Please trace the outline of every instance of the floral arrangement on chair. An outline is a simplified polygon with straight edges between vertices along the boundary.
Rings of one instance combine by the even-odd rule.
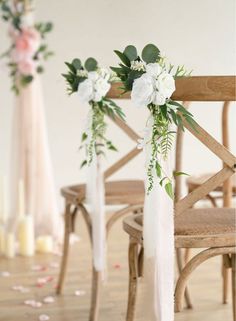
[[[172,128],[173,124],[183,129],[182,118],[184,118],[191,126],[195,126],[192,114],[185,109],[180,103],[174,101],[170,98],[175,90],[175,79],[179,77],[189,76],[191,74],[186,72],[184,66],[178,66],[174,72],[174,66],[170,64],[168,65],[165,58],[161,54],[159,49],[153,44],[148,44],[143,49],[141,55],[138,55],[137,49],[132,45],[127,46],[123,52],[116,50],[114,51],[121,60],[119,67],[110,67],[117,74],[123,85],[122,89],[126,92],[131,91],[131,99],[136,107],[146,107],[150,110],[150,115],[147,121],[144,137],[138,143],[138,148],[150,148],[148,163],[147,168],[148,184],[147,193],[151,191],[154,185],[154,174],[158,177],[160,186],[164,186],[169,196],[173,198],[172,178],[165,171],[162,165],[167,159],[172,146],[175,132]],[[185,174],[181,172],[175,172],[174,176]]]
[[[111,72],[104,68],[99,67],[97,61],[93,58],[89,57],[82,66],[81,60],[76,58],[71,63],[65,62],[69,70],[67,74],[62,74],[68,85],[68,93],[72,94],[76,92],[79,98],[82,103],[88,103],[90,106],[87,128],[82,135],[82,143],[81,148],[85,147],[87,159],[82,162],[81,166],[90,165],[93,159],[94,153],[97,155],[104,155],[104,148],[115,151],[117,150],[111,141],[105,137],[105,134],[107,126],[104,116],[107,115],[112,118],[118,117],[124,120],[124,114],[119,106],[118,106],[111,100],[105,97],[110,88],[114,78]]]
[[[23,87],[31,83],[34,78],[36,73],[40,73],[44,72],[43,61],[48,59],[53,53],[49,50],[47,45],[45,42],[46,35],[51,31],[53,26],[51,22],[42,23],[42,22],[34,24],[31,14],[33,9],[30,6],[30,1],[18,0],[19,1],[0,0],[0,6],[2,13],[2,19],[9,24],[9,35],[11,39],[11,44],[8,50],[1,55],[0,58],[7,58],[7,65],[10,70],[10,75],[12,78],[12,90],[18,94],[21,86]]]

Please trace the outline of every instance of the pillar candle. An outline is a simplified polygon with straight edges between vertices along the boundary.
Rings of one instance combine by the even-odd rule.
[[[19,253],[24,256],[33,256],[34,254],[35,249],[34,232],[34,228],[33,219],[31,215],[26,215],[20,220],[19,225]]]
[[[53,251],[53,239],[51,235],[41,235],[43,236],[39,236],[36,241],[36,250],[41,253],[52,253]]]
[[[4,253],[5,247],[5,229],[3,225],[1,223],[0,226],[0,253]]]
[[[6,234],[5,243],[5,253],[6,257],[11,258],[13,258],[15,255],[15,237],[14,233],[8,233]]]

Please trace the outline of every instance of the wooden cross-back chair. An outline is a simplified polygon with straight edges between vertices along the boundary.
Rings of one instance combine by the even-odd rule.
[[[232,269],[232,283],[233,317],[234,321],[236,321],[236,309],[235,305],[236,293],[236,267],[235,258],[236,254],[235,241],[235,208],[201,208],[196,209],[192,208],[196,202],[205,198],[214,190],[223,185],[225,189],[228,188],[226,195],[231,194],[231,186],[227,183],[236,170],[236,158],[233,154],[217,141],[198,124],[196,130],[192,129],[187,122],[183,120],[184,127],[196,138],[201,142],[211,151],[222,160],[224,165],[222,169],[181,199],[181,178],[177,176],[175,187],[175,246],[177,250],[184,248],[194,248],[205,249],[188,261],[181,272],[176,285],[175,296],[175,309],[177,313],[182,310],[182,301],[187,282],[190,275],[201,263],[210,258],[219,255],[224,255],[224,261],[225,267]],[[204,77],[194,77],[179,79],[176,83],[176,90],[172,98],[176,100],[189,102],[200,101],[206,102],[219,101],[229,102],[230,101],[236,101],[235,86],[236,77],[232,76],[206,76]],[[142,230],[143,218],[141,213],[135,216],[130,216],[124,219],[123,225],[124,229],[130,236],[129,253],[129,285],[128,306],[127,310],[126,321],[133,321],[135,314],[135,307],[138,279],[142,275],[143,245]],[[183,133],[178,128],[176,147],[176,171],[182,171],[182,159],[181,154]],[[138,251],[141,245],[141,252]]]
[[[144,182],[141,180],[131,180],[107,181],[110,177],[132,160],[142,151],[136,148],[137,142],[140,137],[134,130],[123,121],[115,117],[114,122],[129,138],[135,142],[135,147],[117,161],[104,172],[105,188],[105,205],[124,205],[123,208],[114,212],[107,221],[106,228],[107,236],[113,224],[120,218],[130,213],[135,212],[142,211],[142,207],[145,193],[144,190]],[[63,288],[67,267],[69,251],[69,241],[70,233],[74,232],[75,224],[75,220],[78,212],[80,212],[85,220],[92,246],[92,222],[87,208],[85,202],[85,194],[86,184],[81,184],[79,185],[68,186],[61,189],[61,193],[65,200],[65,227],[63,252],[57,290],[57,294],[61,293]],[[91,303],[89,320],[94,321],[98,319],[100,284],[101,284],[101,273],[93,269],[91,295]],[[109,98],[123,99],[128,97],[117,95],[121,92],[114,86],[108,94]]]

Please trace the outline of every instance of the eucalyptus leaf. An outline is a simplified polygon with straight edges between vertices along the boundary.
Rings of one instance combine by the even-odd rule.
[[[125,49],[123,53],[124,53],[126,57],[128,57],[129,60],[132,61],[136,60],[138,58],[137,49],[132,45],[128,45]]]
[[[75,58],[74,60],[73,58],[72,64],[75,68],[77,70],[81,69],[82,65],[81,64],[81,60],[77,58]]]
[[[160,57],[160,50],[153,44],[148,44],[143,48],[142,55],[142,59],[147,63],[153,63],[157,62]]]
[[[88,58],[85,62],[85,68],[88,72],[93,71],[95,71],[97,68],[98,64],[96,60],[93,58],[92,57]]]

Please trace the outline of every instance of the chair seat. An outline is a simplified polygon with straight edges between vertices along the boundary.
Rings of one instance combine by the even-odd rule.
[[[105,183],[105,199],[106,205],[117,205],[134,204],[134,205],[143,203],[145,194],[144,183],[142,180],[123,180],[119,181],[111,181]],[[79,185],[74,185],[62,188],[60,193],[65,197],[67,201],[76,205],[77,204],[83,202],[85,199],[86,184],[81,184]]]
[[[175,218],[175,247],[184,247],[199,248],[208,247],[231,246],[235,246],[236,241],[235,237],[236,209],[220,208],[205,208],[203,209],[189,209]],[[135,238],[142,240],[142,235],[143,215],[135,215],[132,219],[128,218],[124,220],[124,229]]]
[[[187,184],[190,192],[192,191],[201,185],[216,173],[205,173],[205,174],[197,176],[190,176],[186,181]],[[232,182],[233,194],[236,195],[236,175],[233,175],[232,178]],[[213,191],[222,192],[223,190],[223,185],[219,186]]]

